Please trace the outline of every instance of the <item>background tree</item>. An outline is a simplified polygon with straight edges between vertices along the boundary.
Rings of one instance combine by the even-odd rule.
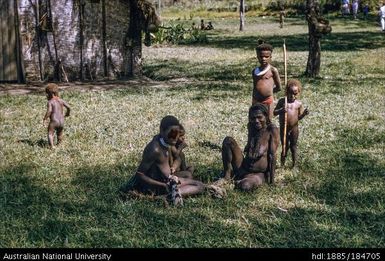
[[[240,15],[240,29],[238,30],[243,31],[244,27],[245,19],[245,9],[244,0],[240,0],[240,5],[239,9]]]
[[[150,41],[149,33],[152,31],[156,31],[160,24],[160,20],[155,11],[155,9],[152,4],[145,0],[130,0],[130,15],[129,26],[125,40],[124,46],[125,44],[124,64],[123,77],[142,76],[142,32],[146,33],[146,39]]]
[[[317,0],[307,0],[306,13],[306,18],[308,23],[309,37],[309,52],[306,70],[305,75],[311,77],[315,77],[319,76],[321,59],[321,45],[320,41],[323,35],[330,33],[332,29],[330,25],[328,20],[324,19],[320,14],[319,1]]]

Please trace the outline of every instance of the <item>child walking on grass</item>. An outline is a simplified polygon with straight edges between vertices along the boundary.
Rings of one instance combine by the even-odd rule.
[[[49,117],[50,120],[48,126],[48,141],[51,148],[55,147],[54,146],[54,135],[56,131],[57,137],[57,144],[61,143],[63,136],[64,120],[63,107],[66,107],[66,112],[65,117],[70,116],[70,108],[68,104],[63,100],[59,98],[59,90],[57,85],[53,83],[49,83],[45,89],[48,101],[47,106],[47,110],[45,115],[43,119],[43,125],[46,126],[46,122]]]

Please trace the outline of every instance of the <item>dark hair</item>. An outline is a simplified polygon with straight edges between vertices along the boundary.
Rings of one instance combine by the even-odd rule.
[[[185,129],[182,124],[179,124],[179,131],[181,135],[184,135],[185,133]]]
[[[171,115],[166,115],[168,116],[163,117],[160,124],[160,130],[163,131],[170,127],[171,126],[175,126],[175,125],[179,126],[180,125],[179,120],[175,117]]]
[[[288,80],[285,91],[286,91],[286,94],[288,94],[289,89],[293,86],[298,86],[298,87],[299,92],[301,92],[302,86],[300,82],[301,81],[299,81],[295,79],[291,79],[289,80]]]
[[[251,107],[250,106],[248,115],[250,119],[250,117],[252,113],[258,111],[262,112],[265,116],[266,118],[266,122],[268,126],[271,122],[269,116],[269,111],[267,106],[261,103],[257,103]]]
[[[259,39],[258,42],[258,46],[257,44],[256,51],[257,53],[263,51],[271,51],[272,53],[273,49],[272,45],[269,44],[264,41],[265,40]]]
[[[53,96],[53,95],[58,96],[59,92],[59,90],[58,85],[53,83],[50,83],[46,86],[45,91],[46,93]]]

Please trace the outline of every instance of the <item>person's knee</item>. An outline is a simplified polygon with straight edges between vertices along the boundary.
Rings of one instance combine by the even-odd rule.
[[[242,191],[251,191],[254,187],[252,183],[247,181],[242,181],[244,182],[240,182],[236,184],[236,188]]]
[[[225,147],[232,147],[234,146],[236,142],[235,142],[234,138],[233,138],[229,136],[227,136],[223,141],[222,146]]]
[[[196,181],[197,191],[198,189],[199,193],[203,193],[205,189],[205,187],[204,183],[200,182],[201,181]]]
[[[191,172],[187,171],[179,171],[173,174],[180,178],[192,179],[192,177],[193,177]]]
[[[189,166],[186,168],[186,172],[187,171],[191,173],[191,176],[193,176],[194,170],[195,170],[193,166]]]

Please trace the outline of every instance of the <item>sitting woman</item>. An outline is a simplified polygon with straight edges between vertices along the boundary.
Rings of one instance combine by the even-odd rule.
[[[234,178],[236,187],[245,191],[251,190],[259,186],[265,182],[272,184],[274,179],[276,160],[276,153],[279,142],[279,132],[277,127],[273,124],[269,120],[267,107],[261,103],[257,103],[249,109],[248,138],[247,144],[244,150],[244,157],[238,143],[231,137],[226,137],[223,142],[222,148],[223,174],[225,179]]]

